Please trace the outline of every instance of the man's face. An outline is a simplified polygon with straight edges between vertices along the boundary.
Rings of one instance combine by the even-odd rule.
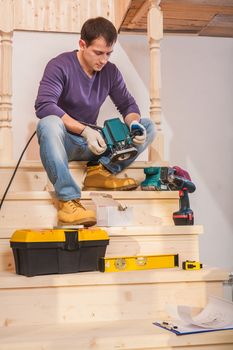
[[[85,68],[90,72],[99,71],[105,66],[109,59],[111,54],[113,51],[114,44],[110,46],[107,46],[105,39],[103,37],[99,37],[92,42],[91,45],[87,46],[84,40],[80,39],[79,43],[82,53],[83,63],[85,64]]]

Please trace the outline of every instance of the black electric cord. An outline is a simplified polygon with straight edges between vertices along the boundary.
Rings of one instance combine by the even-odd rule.
[[[18,161],[11,178],[3,195],[0,204],[0,211],[2,207],[2,206],[9,189],[14,178],[20,163],[25,152],[33,137],[35,136],[36,132],[37,131],[35,131],[30,138],[27,143],[20,156]],[[103,128],[96,126],[98,125],[87,124],[89,123],[82,122],[84,125],[89,126],[95,129],[100,130]]]
[[[35,135],[36,133],[36,131],[35,131],[30,138],[27,143],[20,156],[13,173],[10,180],[4,193],[1,200],[0,206],[0,210],[1,210],[3,203],[10,187],[16,173],[22,158],[28,146]]]

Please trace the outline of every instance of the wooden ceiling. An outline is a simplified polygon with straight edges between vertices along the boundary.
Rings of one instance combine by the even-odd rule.
[[[160,6],[163,13],[164,23],[164,33],[179,34],[189,34],[201,36],[229,37],[233,37],[233,0],[161,0]],[[132,0],[129,8],[120,28],[121,32],[136,32],[147,33],[147,14],[149,2],[144,0]]]

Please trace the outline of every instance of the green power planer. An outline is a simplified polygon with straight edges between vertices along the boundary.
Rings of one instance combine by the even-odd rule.
[[[134,157],[138,154],[138,150],[133,144],[132,138],[135,136],[142,133],[138,130],[133,133],[130,132],[128,126],[124,123],[118,118],[115,118],[104,121],[104,127],[100,129],[104,139],[107,145],[107,147],[110,152],[110,158],[113,162],[125,160],[130,159]]]

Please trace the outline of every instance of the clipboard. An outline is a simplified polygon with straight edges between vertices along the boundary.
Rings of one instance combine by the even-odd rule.
[[[186,325],[182,324],[178,321],[173,323],[174,322],[159,321],[155,321],[157,322],[153,322],[154,325],[167,330],[177,335],[177,336],[193,334],[219,331],[228,330],[233,330],[233,324],[223,328],[202,328],[198,326],[192,325]]]

